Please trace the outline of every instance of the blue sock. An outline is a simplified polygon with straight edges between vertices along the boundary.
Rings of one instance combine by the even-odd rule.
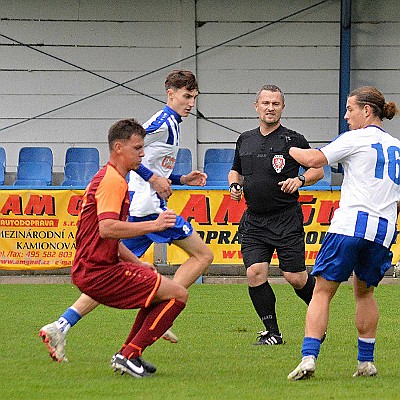
[[[373,338],[370,339],[358,338],[358,361],[369,361],[373,362],[374,360],[375,339]]]
[[[304,357],[312,355],[313,356],[317,359],[320,351],[320,347],[321,343],[320,339],[309,337],[304,337],[303,341],[302,350],[302,356]]]
[[[81,316],[74,307],[69,307],[64,313],[57,321],[56,324],[58,328],[59,329],[65,334],[67,333],[69,329],[77,323],[81,318]]]

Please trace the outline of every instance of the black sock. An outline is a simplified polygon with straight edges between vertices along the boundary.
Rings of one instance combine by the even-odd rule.
[[[249,287],[249,294],[252,301],[254,307],[257,313],[264,324],[265,328],[269,331],[273,333],[279,333],[279,330],[276,315],[275,307],[276,299],[273,291],[268,281],[261,285],[254,287]]]
[[[308,274],[308,278],[303,288],[299,289],[294,289],[297,296],[301,298],[307,305],[310,303],[315,285],[315,279],[313,276],[309,275]]]

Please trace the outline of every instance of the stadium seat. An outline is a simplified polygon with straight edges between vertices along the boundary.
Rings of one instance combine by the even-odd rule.
[[[313,185],[311,186],[331,186],[332,182],[332,171],[330,166],[329,165],[326,165],[323,167],[324,171],[324,177]],[[305,170],[304,169],[303,167],[300,167],[299,172],[299,174],[303,174]]]
[[[2,147],[0,147],[0,185],[3,185],[5,180],[6,161],[6,153],[4,148]]]
[[[324,177],[319,181],[312,186],[331,186],[332,182],[332,171],[330,166],[328,165],[327,165],[323,167],[324,171]]]
[[[212,149],[207,149],[204,156],[204,166],[209,163],[228,163],[232,166],[233,161],[235,152],[235,150],[230,148],[214,148]]]
[[[227,162],[210,162],[204,166],[204,172],[208,175],[206,186],[223,186],[228,187],[228,174],[230,171],[233,163]]]
[[[65,165],[64,170],[64,181],[62,182],[62,186],[86,186],[90,182],[94,175],[98,172],[99,168],[97,162],[88,161],[90,162],[70,162]]]
[[[19,162],[17,169],[17,178],[15,182],[14,181],[14,186],[47,186],[51,185],[52,181],[52,166],[47,162],[25,161],[26,162],[21,161],[23,162]]]
[[[100,160],[99,152],[97,148],[86,148],[76,147],[72,147],[67,149],[65,159],[65,165],[71,162],[95,162],[99,170]]]
[[[48,147],[24,147],[20,149],[19,154],[18,164],[22,162],[46,162],[53,166],[53,155],[52,150]]]
[[[176,162],[174,168],[172,172],[174,174],[186,175],[190,173],[192,170],[192,155],[190,149],[186,148],[180,148],[177,155]]]

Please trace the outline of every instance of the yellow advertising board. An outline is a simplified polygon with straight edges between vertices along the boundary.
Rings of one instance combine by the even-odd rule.
[[[57,189],[37,190],[23,190],[5,189],[0,191],[0,269],[11,270],[41,270],[71,267],[75,251],[75,240],[78,211],[84,190]],[[214,253],[214,264],[230,265],[243,264],[240,249],[240,239],[237,232],[239,221],[246,207],[243,199],[239,202],[232,201],[227,190],[174,190],[174,192],[167,205],[189,221]],[[299,200],[302,206],[304,218],[306,253],[306,265],[313,265],[323,239],[328,229],[333,214],[339,203],[340,191],[304,191],[300,192]],[[167,262],[173,265],[180,264],[187,259],[185,253],[175,246],[167,246]],[[399,247],[397,243],[392,247],[395,263],[399,258]],[[145,260],[153,262],[154,258],[153,246],[145,255]],[[276,257],[271,263],[277,265]]]
[[[53,269],[71,267],[75,251],[75,236],[78,211],[84,190],[0,190],[0,268],[11,270],[32,270]]]
[[[191,222],[194,228],[201,236],[207,245],[212,249],[214,256],[213,264],[228,264],[233,265],[242,264],[242,257],[240,249],[240,241],[237,230],[240,219],[246,207],[243,197],[239,203],[230,199],[229,191],[217,190],[179,190],[174,192],[167,205]],[[323,240],[328,230],[334,211],[339,206],[340,190],[320,191],[302,190],[299,198],[304,216],[305,240],[305,255],[306,265],[313,265]],[[167,259],[170,264],[180,264],[187,258],[182,250],[172,245],[167,248]],[[392,246],[394,263],[399,259],[400,249],[397,243]],[[278,261],[275,253],[271,265],[277,265]]]

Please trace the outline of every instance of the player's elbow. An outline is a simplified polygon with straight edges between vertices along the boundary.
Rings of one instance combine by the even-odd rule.
[[[113,229],[112,225],[108,223],[105,221],[100,221],[99,226],[99,235],[101,239],[115,239],[115,229]]]
[[[99,229],[99,235],[101,239],[110,239],[112,238],[111,233],[112,232],[110,232],[106,229]]]
[[[328,164],[327,160],[325,156],[320,150],[314,149],[310,149],[309,154],[308,152],[309,157],[306,158],[305,163],[306,161],[305,166],[306,166],[310,168],[314,168],[318,169]],[[322,178],[323,176],[323,170],[321,170]]]

